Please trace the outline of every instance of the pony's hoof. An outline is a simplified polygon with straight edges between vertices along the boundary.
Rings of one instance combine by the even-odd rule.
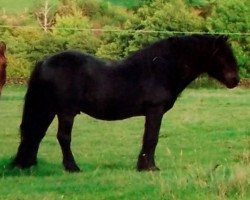
[[[137,166],[137,170],[140,171],[157,171],[161,170],[155,165],[154,159],[152,155],[151,156],[147,154],[143,153],[141,153],[138,158]]]
[[[16,157],[10,164],[9,166],[12,168],[16,168],[15,167],[22,169],[27,169],[35,165],[37,165],[37,161],[35,160],[31,160],[23,159]]]
[[[156,166],[145,166],[141,167],[137,167],[137,169],[139,172],[146,171],[159,171],[160,169]]]
[[[69,166],[65,166],[65,170],[68,172],[72,173],[79,172],[81,171],[79,167],[76,165],[67,165]]]

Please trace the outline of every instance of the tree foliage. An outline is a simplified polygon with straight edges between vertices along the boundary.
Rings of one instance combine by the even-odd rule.
[[[57,4],[49,4],[47,16],[49,16],[50,23],[47,28],[41,27],[41,22],[44,18],[37,19],[37,15],[43,7],[34,6],[28,13],[22,14],[20,18],[0,12],[0,25],[4,25],[0,30],[0,40],[4,40],[7,44],[8,48],[8,73],[9,77],[28,77],[31,69],[37,61],[47,56],[56,52],[71,48],[76,49],[80,49],[85,52],[96,55],[100,57],[112,60],[120,59],[126,56],[148,44],[158,39],[178,35],[188,34],[191,32],[197,32],[241,33],[247,33],[250,29],[250,5],[249,0],[222,0],[218,1],[210,0],[140,0],[137,7],[129,9],[112,5],[106,1],[98,0],[59,0]],[[240,72],[243,77],[250,77],[250,36],[237,34],[229,36],[231,41],[240,66]],[[6,27],[10,25],[23,25],[35,27],[36,28],[12,27]]]
[[[181,32],[185,32],[204,31],[204,19],[196,15],[191,9],[186,6],[184,2],[180,0],[174,1],[169,1],[165,2],[160,0],[157,0],[152,3],[148,5],[145,5],[139,8],[131,19],[128,19],[124,25],[125,32],[111,32],[104,36],[103,43],[101,47],[102,52],[100,53],[98,50],[98,54],[108,57],[111,57],[109,50],[109,46],[111,43],[113,47],[114,46],[113,42],[118,43],[120,48],[123,48],[120,55],[116,55],[116,57],[123,57],[137,50],[143,46],[148,44],[160,38],[168,37],[173,35],[172,31]],[[162,33],[165,31],[170,31],[167,33]],[[155,30],[158,32],[151,32]],[[103,51],[107,48],[106,52]],[[131,29],[133,31],[130,33]]]
[[[208,30],[215,32],[232,33],[232,32],[241,33],[249,33],[250,29],[250,4],[249,0],[243,0],[239,1],[231,0],[224,0],[217,3],[207,21]],[[239,35],[232,35],[231,38],[234,50],[239,62],[240,67],[240,71],[243,76],[250,78],[250,35],[243,37]]]

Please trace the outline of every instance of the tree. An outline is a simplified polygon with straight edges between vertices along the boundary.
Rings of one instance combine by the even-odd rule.
[[[100,42],[99,39],[92,30],[92,26],[90,22],[88,17],[84,16],[82,16],[80,12],[75,12],[75,14],[73,15],[60,16],[56,15],[56,22],[57,22],[52,28],[52,33],[54,37],[65,41],[66,48],[80,49],[88,53],[95,53],[97,48],[98,47]]]
[[[230,37],[240,68],[241,75],[244,77],[250,77],[250,40],[249,36],[240,34],[249,32],[250,28],[249,18],[250,20],[250,5],[249,0],[222,0],[217,2],[211,14],[207,20],[206,26],[209,31],[214,32],[231,33]],[[237,34],[231,34],[235,32]]]
[[[103,43],[97,53],[99,56],[106,49],[105,53],[105,57],[111,58],[113,56],[107,51],[110,49],[109,45],[115,46],[119,47],[118,51],[120,55],[115,54],[115,58],[123,57],[156,40],[161,38],[165,38],[174,35],[170,32],[176,32],[203,31],[205,22],[203,18],[199,16],[188,7],[186,6],[184,2],[180,0],[174,1],[170,1],[154,0],[150,5],[145,4],[137,10],[133,17],[132,17],[126,21],[123,27],[126,31],[118,32],[107,32],[103,39]]]
[[[54,19],[55,15],[55,11],[53,9],[54,5],[50,4],[50,0],[45,0],[44,5],[42,5],[36,12],[35,10],[35,15],[37,20],[39,24],[46,33],[50,27],[55,23]]]

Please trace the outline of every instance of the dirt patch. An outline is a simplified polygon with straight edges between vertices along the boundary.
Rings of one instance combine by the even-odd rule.
[[[240,87],[250,88],[250,79],[241,79],[240,83],[239,84]]]

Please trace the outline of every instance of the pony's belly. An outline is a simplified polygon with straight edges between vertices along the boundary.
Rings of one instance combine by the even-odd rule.
[[[124,115],[125,114],[121,115],[108,115],[110,114],[101,115],[98,113],[91,113],[83,112],[85,113],[92,117],[96,118],[97,119],[109,121],[121,120],[126,119],[137,116],[143,116],[143,114],[141,114],[137,113]]]
[[[140,116],[144,115],[142,110],[139,105],[139,107],[138,107],[126,105],[117,106],[117,105],[104,106],[92,105],[86,105],[81,108],[81,112],[85,113],[95,118],[103,120],[111,120],[109,121],[116,120],[120,120],[136,116]]]

